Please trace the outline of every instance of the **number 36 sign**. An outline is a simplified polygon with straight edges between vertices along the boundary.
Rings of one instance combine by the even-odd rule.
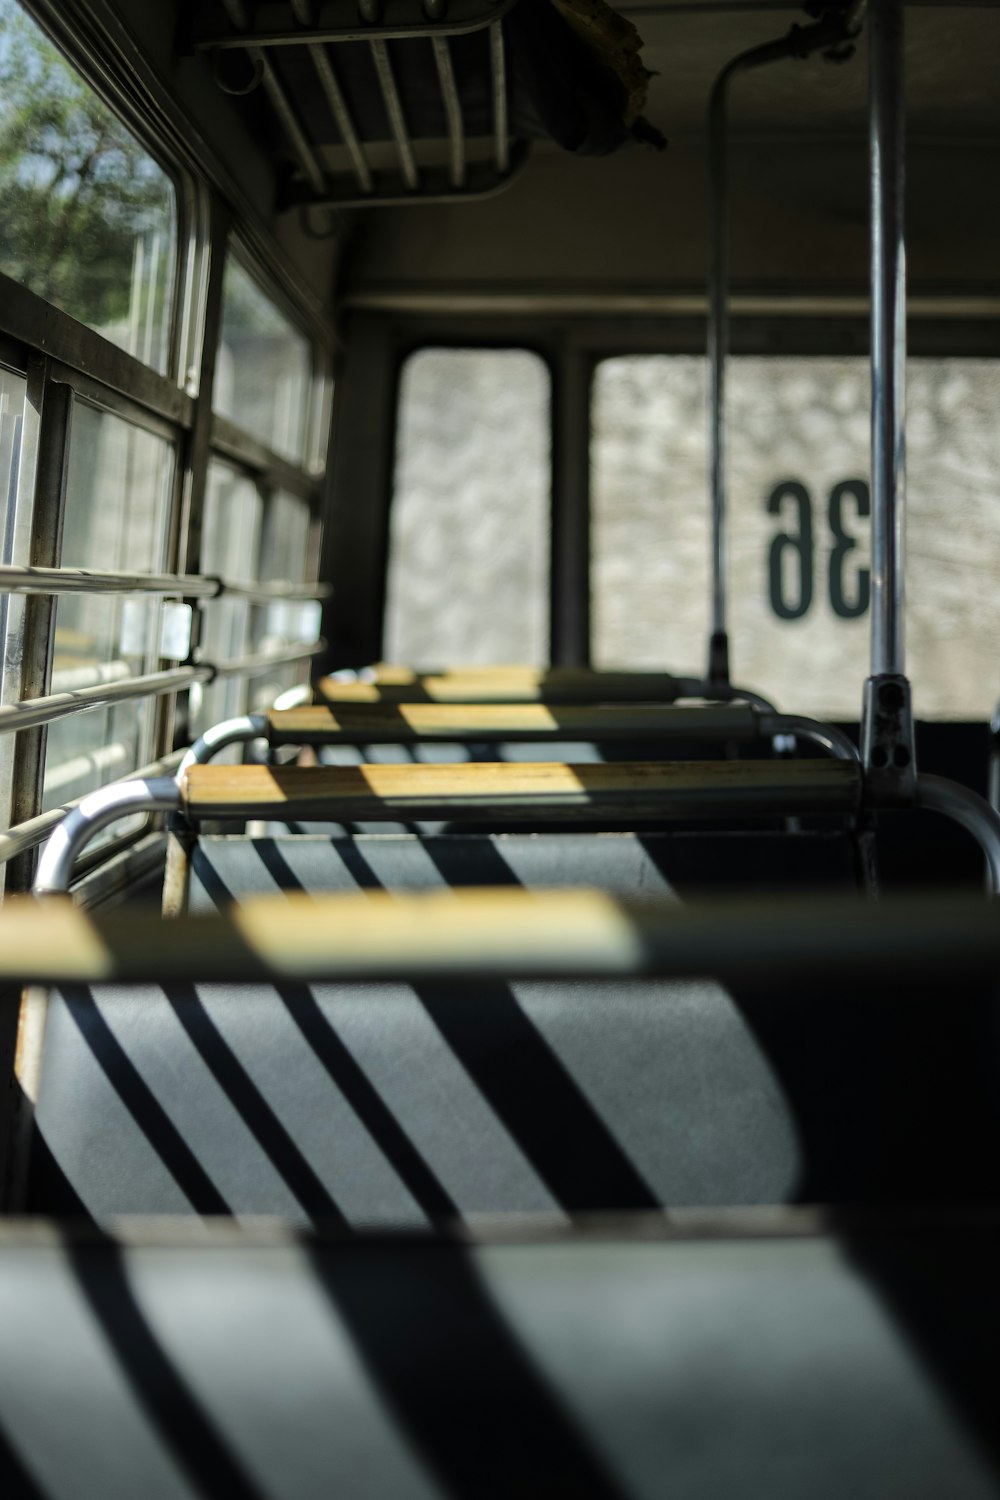
[[[766,501],[767,514],[779,517],[789,528],[778,532],[770,543],[768,566],[770,605],[775,615],[782,620],[796,620],[806,615],[813,602],[815,566],[813,503],[808,489],[799,480],[787,479],[775,484]],[[828,564],[829,603],[835,615],[849,620],[866,614],[870,600],[870,570],[849,557],[859,545],[859,537],[849,530],[849,523],[862,521],[870,515],[870,486],[862,479],[845,479],[834,486],[828,495],[827,516],[831,540]]]

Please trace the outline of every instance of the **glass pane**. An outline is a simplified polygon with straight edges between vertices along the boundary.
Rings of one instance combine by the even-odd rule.
[[[156,572],[165,568],[175,451],[166,439],[77,399],[72,408],[62,559],[64,567]],[[52,691],[59,692],[155,670],[158,663],[159,601],[96,595],[63,596],[57,603]],[[47,730],[44,807],[54,806],[102,785],[151,759],[154,702],[138,700],[53,723]]]
[[[258,572],[263,500],[253,480],[224,464],[213,461],[209,469],[203,522],[201,571],[238,582],[255,582]],[[205,660],[218,662],[244,656],[253,650],[251,632],[251,605],[240,598],[224,598],[206,602],[200,656]],[[222,720],[247,712],[248,694],[246,679],[225,678],[192,693],[192,713],[197,733]]]
[[[174,189],[168,177],[14,0],[0,0],[0,189],[4,209],[0,225],[0,270],[162,373],[167,367],[175,258],[176,210]]]
[[[0,559],[5,564],[15,563],[15,535],[16,503],[25,402],[27,386],[23,376],[0,366],[0,539]],[[7,594],[0,594],[0,641],[6,642],[10,625],[9,617],[12,598]],[[3,701],[9,701],[7,655],[5,651],[2,664],[3,680],[1,694]]]
[[[541,665],[547,658],[547,622],[550,461],[549,419],[550,379],[542,359],[524,350],[426,350],[413,355],[404,369],[398,415],[395,490],[392,508],[385,652],[388,658],[424,667],[458,663],[483,664],[517,661]]]
[[[26,516],[17,514],[18,487],[21,482],[21,450],[27,387],[23,376],[0,366],[0,560],[6,564],[21,562],[26,558],[27,533]],[[0,702],[15,702],[20,695],[25,598],[0,593]],[[10,805],[15,736],[0,736],[0,826],[6,827],[10,820]],[[31,476],[27,474],[23,480],[30,486]],[[0,867],[0,887],[2,884],[4,867]]]
[[[222,326],[214,386],[214,408],[280,455],[298,464],[304,460],[312,379],[312,351],[308,340],[273,302],[234,257],[227,258],[223,287]]]
[[[730,640],[734,679],[773,698],[785,710],[856,720],[868,666],[869,626],[868,447],[870,382],[865,358],[736,357],[728,379]],[[593,397],[593,585],[596,664],[663,667],[688,674],[704,671],[708,617],[708,522],[705,364],[697,357],[640,357],[607,360],[597,368]],[[914,359],[908,367],[907,664],[920,717],[984,719],[1000,695],[997,616],[992,600],[1000,574],[1000,526],[993,479],[1000,461],[1000,362]]]
[[[311,519],[309,506],[305,501],[286,492],[277,492],[270,497],[266,508],[261,558],[261,576],[265,581],[302,583],[306,578],[309,561]],[[255,610],[254,649],[258,651],[274,650],[314,641],[319,635],[321,610],[317,604],[288,601],[280,601]],[[278,694],[308,677],[308,662],[274,669],[251,683],[251,699],[254,709],[270,705]]]

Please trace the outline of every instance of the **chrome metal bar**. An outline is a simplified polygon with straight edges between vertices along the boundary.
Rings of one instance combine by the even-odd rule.
[[[871,474],[872,478],[871,613],[871,675],[903,675],[905,671],[904,616],[904,524],[905,472],[904,421],[906,330],[905,326],[904,161],[905,140],[903,35],[903,0],[872,0],[870,29],[869,130],[871,208]]]
[[[510,165],[509,114],[507,87],[505,47],[501,22],[497,19],[490,28],[490,44],[495,150],[497,170],[501,176],[507,175]]]
[[[319,640],[307,645],[290,647],[285,650],[258,653],[217,663],[208,667],[207,675],[211,677],[250,676],[258,675],[275,667],[294,664],[309,659],[326,649],[326,641]]]
[[[845,733],[835,727],[800,716],[788,715],[766,715],[761,715],[760,724],[761,733],[770,736],[789,735],[797,739],[808,739],[836,758],[857,762],[861,759],[859,749]]]
[[[257,48],[247,48],[252,59],[261,61],[263,86],[307,177],[316,193],[322,194],[326,187],[325,174],[305,133],[265,52]]]
[[[52,693],[68,692],[116,681],[122,681],[133,676],[133,670],[126,661],[119,659],[85,667],[72,667],[53,670],[50,685]]]
[[[161,695],[186,688],[197,682],[210,680],[214,674],[213,667],[200,665],[183,667],[144,675],[73,691],[59,693],[0,707],[0,733],[14,733],[119,702]]]
[[[976,839],[983,851],[986,861],[989,893],[994,896],[1000,894],[1000,814],[983,798],[969,788],[948,779],[928,774],[922,774],[917,777],[916,806],[947,816],[962,826]]]
[[[278,711],[282,711],[311,704],[313,697],[313,691],[310,684],[299,684],[280,693],[275,699],[272,708]]]
[[[209,729],[194,742],[181,759],[177,772],[179,779],[191,765],[205,763],[222,749],[230,745],[249,742],[256,738],[267,737],[270,722],[265,714],[253,714],[240,716],[220,722]]]
[[[386,42],[381,40],[370,40],[370,48],[390,127],[396,147],[403,179],[408,188],[415,191],[419,186],[419,177]]]
[[[269,582],[244,582],[218,579],[218,595],[238,598],[261,604],[286,601],[293,602],[322,602],[331,596],[332,590],[329,585],[317,583],[294,583],[281,581]]]
[[[0,833],[0,864],[35,848],[45,841],[54,828],[88,796],[93,793],[87,793]],[[118,785],[126,781],[164,777],[177,772],[184,752],[178,751],[151,764],[128,773],[126,777],[118,778],[108,785]]]
[[[326,186],[323,170],[264,49],[258,44],[251,43],[247,37],[237,37],[236,44],[245,49],[248,57],[260,68],[262,83],[273,108],[298,159],[315,192],[322,193]],[[234,26],[241,32],[248,31],[253,20],[245,0],[222,0]],[[300,30],[295,36],[301,46],[302,35]]]
[[[748,703],[766,713],[776,714],[778,710],[772,702],[756,692],[725,682],[714,681],[710,678],[676,677],[674,681],[676,686],[675,700],[687,698],[701,698],[711,701],[727,702],[740,701]]]
[[[431,39],[447,124],[449,143],[449,170],[451,183],[456,188],[461,188],[465,179],[465,141],[462,111],[449,45],[445,37],[436,36]]]
[[[181,799],[179,784],[175,778],[156,778],[147,780],[131,780],[106,787],[90,794],[55,828],[44,849],[33,888],[35,896],[62,894],[68,890],[76,857],[99,831],[110,824],[132,814],[179,810]]]
[[[415,22],[403,24],[375,21],[343,26],[319,26],[311,30],[308,40],[323,44],[332,44],[369,41],[374,37],[381,40],[404,40],[426,38],[435,35],[454,37],[473,34],[495,24],[519,0],[491,0],[482,17],[436,21],[423,17]],[[255,33],[248,20],[235,23],[249,34],[245,37],[228,33],[212,33],[194,39],[193,45],[196,51],[226,51],[249,47],[267,50],[278,48],[302,46],[304,38],[301,30],[262,29]],[[233,0],[226,0],[228,9]]]
[[[76,594],[123,594],[174,595],[189,597],[214,597],[220,592],[221,580],[205,576],[101,571],[56,567],[49,568],[0,565],[0,593],[51,595]]]
[[[363,146],[357,132],[344,95],[327,52],[322,44],[312,43],[308,48],[325,97],[344,145],[349,153],[355,177],[362,193],[369,194],[374,191],[374,182]]]
[[[709,663],[709,678],[727,682],[729,673],[726,579],[726,527],[727,515],[725,425],[725,371],[729,345],[729,247],[728,100],[730,83],[739,75],[772,62],[845,46],[858,34],[864,11],[862,0],[858,0],[842,15],[830,14],[809,27],[793,27],[785,37],[751,48],[731,60],[718,76],[711,93],[708,114],[709,152],[709,270],[707,346],[709,373],[711,548],[711,597]]]

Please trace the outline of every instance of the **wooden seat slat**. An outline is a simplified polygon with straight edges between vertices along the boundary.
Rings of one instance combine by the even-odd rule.
[[[517,888],[466,888],[402,894],[380,891],[247,897],[225,913],[165,919],[147,908],[87,912],[64,897],[14,898],[0,909],[0,983],[65,983],[317,980],[361,978],[416,981],[423,977],[574,977],[739,974],[863,970],[869,978],[882,967],[895,992],[901,974],[951,973],[959,960],[964,976],[995,976],[1000,949],[1000,926],[990,903],[949,898],[873,903],[846,897],[683,904],[670,897],[638,899],[592,890],[531,891]]]
[[[759,720],[753,709],[745,705],[692,707],[665,705],[547,705],[543,703],[486,704],[410,703],[332,704],[271,711],[268,717],[271,744],[410,743],[428,739],[532,741],[559,738],[603,742],[659,735],[674,738],[752,740],[759,736]]]
[[[331,677],[321,678],[316,687],[318,696],[329,703],[427,702],[452,703],[477,702],[491,703],[518,702],[562,703],[655,702],[669,704],[681,695],[681,684],[672,674],[648,672],[596,672],[584,669],[513,667],[472,668],[421,674],[407,668],[387,667],[376,669],[375,680],[343,682]]]
[[[646,762],[570,765],[557,762],[371,765],[343,767],[191,766],[181,779],[184,809],[193,818],[233,816],[343,820],[421,818],[525,818],[588,820],[607,818],[642,819],[810,814],[852,814],[860,804],[861,780],[858,765],[843,761]]]

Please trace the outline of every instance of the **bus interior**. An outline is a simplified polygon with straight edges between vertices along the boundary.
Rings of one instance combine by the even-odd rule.
[[[1000,689],[995,591],[1000,575],[1000,212],[988,188],[1000,139],[1000,6],[985,0],[366,0],[0,0],[0,994],[0,1477],[13,1500],[756,1500],[975,1500],[1000,1493],[995,1384],[1000,1234]]]

